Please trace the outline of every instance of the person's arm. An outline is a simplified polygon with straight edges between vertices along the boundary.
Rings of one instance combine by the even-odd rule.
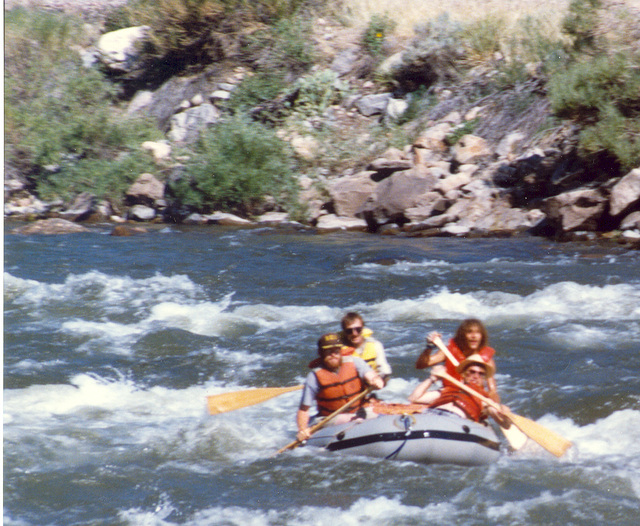
[[[387,360],[384,348],[381,342],[376,341],[376,362],[378,374],[385,380],[392,374],[392,369]]]
[[[497,384],[494,376],[492,376],[487,379],[487,389],[489,397],[496,402],[500,404],[500,397],[497,392]],[[489,365],[492,366],[495,372],[495,363],[493,359],[489,360]]]
[[[377,389],[382,389],[384,386],[384,382],[380,376],[363,360],[354,356],[349,359],[352,360],[356,368],[357,373],[360,378],[367,384]]]
[[[446,357],[444,353],[439,350],[435,354],[431,355],[431,349],[427,347],[418,358],[415,365],[416,369],[423,369],[445,361]]]
[[[440,351],[436,352],[432,357],[431,353],[434,347],[433,341],[437,338],[441,338],[441,334],[435,331],[433,331],[427,335],[427,346],[418,358],[415,365],[416,369],[423,369],[444,361],[446,358],[445,354]]]
[[[296,419],[298,430],[296,437],[301,442],[308,439],[311,435],[309,425],[309,414],[310,406],[300,405],[300,406],[297,412]]]
[[[419,384],[409,396],[408,398],[409,402],[414,403],[420,403],[420,400],[422,397],[428,390],[435,381],[435,377],[431,376]]]
[[[384,381],[375,371],[371,370],[364,374],[364,379],[367,384],[377,389],[381,389],[385,386]]]

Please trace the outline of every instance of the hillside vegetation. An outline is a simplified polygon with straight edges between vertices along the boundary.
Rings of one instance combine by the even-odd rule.
[[[637,1],[589,0],[526,1],[476,0],[408,2],[404,0],[133,0],[106,11],[75,14],[37,7],[13,7],[5,12],[5,171],[25,178],[31,191],[43,200],[67,202],[84,191],[109,201],[116,211],[123,206],[125,189],[144,171],[169,179],[170,169],[156,167],[151,156],[140,148],[141,142],[165,137],[155,120],[126,112],[128,102],[139,88],[156,88],[172,76],[197,74],[213,64],[228,72],[239,66],[249,72],[224,107],[225,117],[192,145],[181,145],[178,154],[185,175],[170,190],[180,206],[197,211],[227,210],[251,216],[266,198],[278,208],[304,220],[304,205],[298,202],[296,176],[340,173],[344,168],[361,166],[386,147],[405,144],[429,118],[439,90],[462,90],[474,100],[500,93],[511,117],[538,111],[541,95],[547,104],[541,119],[527,119],[539,141],[565,120],[580,128],[579,155],[589,164],[612,179],[640,164],[640,28]],[[144,67],[140,75],[115,77],[97,66],[86,67],[78,51],[89,48],[101,33],[139,24],[151,27],[151,36],[143,51]],[[358,122],[351,128],[345,123],[338,141],[320,124],[329,111],[362,87],[411,96],[408,110],[399,120]],[[350,85],[327,68],[338,38],[350,38],[368,56]],[[313,160],[297,157],[283,137],[301,130],[314,135],[323,147]],[[403,50],[400,67],[384,69],[385,59]],[[339,30],[329,37],[322,35],[318,20]],[[494,126],[485,135],[502,133]],[[369,144],[360,144],[365,133]]]

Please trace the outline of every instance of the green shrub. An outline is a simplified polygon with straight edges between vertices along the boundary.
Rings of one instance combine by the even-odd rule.
[[[386,37],[390,32],[392,32],[396,24],[393,20],[386,15],[373,14],[362,37],[362,45],[369,54],[375,57],[379,56],[382,52],[382,48]]]
[[[496,52],[501,51],[501,44],[505,34],[506,22],[503,18],[494,15],[490,15],[471,22],[466,25],[461,35],[468,54],[469,60],[476,62],[491,60]]]
[[[478,125],[480,119],[476,118],[465,122],[462,124],[454,128],[445,138],[445,143],[450,146],[455,145],[460,139],[462,137],[466,135],[472,134]]]
[[[565,33],[573,39],[573,46],[576,51],[581,51],[596,45],[597,33],[598,10],[602,7],[602,0],[571,0],[569,5],[568,12],[562,23],[562,28]]]
[[[235,113],[244,113],[257,106],[265,102],[272,100],[285,90],[287,86],[282,72],[278,70],[271,70],[267,69],[245,78],[241,84],[233,91],[230,100],[226,103],[226,107],[230,109]]]
[[[137,25],[146,25],[150,27],[149,45],[145,49],[145,53],[153,60],[171,61],[177,65],[200,64],[222,59],[233,53],[246,36],[278,21],[293,17],[305,2],[301,0],[135,0],[125,8],[126,14],[114,14],[115,24],[120,20]]]
[[[104,79],[97,70],[84,67],[77,53],[72,47],[83,39],[82,24],[74,18],[55,13],[18,10],[8,12],[5,26],[6,44],[5,95],[5,162],[31,178],[43,198],[70,197],[76,188],[81,187],[101,197],[112,196],[132,177],[137,177],[139,173],[123,176],[123,183],[118,185],[112,176],[105,185],[102,181],[103,173],[119,173],[116,167],[130,155],[136,156],[142,141],[159,137],[161,132],[143,120],[118,118],[113,86]],[[141,155],[136,163],[146,170],[150,170],[150,159]]]
[[[109,200],[116,208],[122,205],[127,188],[143,173],[153,171],[155,167],[148,153],[136,149],[128,152],[124,152],[115,159],[93,158],[86,158],[78,160],[61,161],[58,172],[43,175],[38,179],[36,189],[39,195],[43,198],[49,200],[60,198],[66,201],[83,192],[88,192],[100,198]]]
[[[394,78],[402,86],[412,91],[421,86],[429,86],[437,81],[458,77],[457,69],[464,56],[464,50],[460,43],[464,27],[445,14],[434,20],[430,20],[423,24],[416,26],[415,31],[416,36],[406,49],[402,56],[402,63],[394,69]]]
[[[277,202],[284,205],[291,204],[295,198],[295,188],[293,176],[293,155],[288,146],[276,136],[274,131],[241,116],[237,116],[232,119],[221,123],[200,138],[192,158],[186,167],[186,175],[172,186],[172,191],[183,204],[195,207],[204,211],[223,210],[246,213],[259,204],[265,195],[272,195]]]
[[[298,97],[296,99],[293,108],[294,112],[307,116],[319,115],[323,114],[330,105],[337,103],[345,97],[349,91],[348,85],[340,80],[336,72],[325,69],[300,78],[294,85],[294,89],[299,89]]]
[[[617,160],[623,169],[635,168],[640,160],[640,140],[638,134],[640,115],[640,57],[626,54],[617,54],[612,56],[605,55],[573,64],[567,70],[553,75],[549,85],[549,97],[552,109],[558,117],[572,119],[582,124],[584,129],[581,135],[580,146],[586,153],[605,153]]]

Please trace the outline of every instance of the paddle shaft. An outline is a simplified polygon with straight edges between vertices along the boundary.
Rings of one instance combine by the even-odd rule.
[[[327,424],[337,416],[344,412],[357,402],[363,398],[373,390],[372,387],[368,387],[363,391],[347,403],[310,428],[310,434],[312,435]],[[279,454],[287,450],[296,448],[304,442],[297,439],[296,440],[285,446],[277,451],[274,456]]]
[[[438,348],[438,349],[444,353],[446,357],[450,360],[455,367],[459,366],[459,361],[454,357],[450,350],[446,347],[444,343],[440,337],[436,337],[433,342]]]

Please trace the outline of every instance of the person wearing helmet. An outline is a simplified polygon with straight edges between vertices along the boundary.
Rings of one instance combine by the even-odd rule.
[[[319,416],[324,417],[329,415],[347,403],[359,394],[369,385],[378,390],[385,386],[381,377],[365,362],[358,357],[343,356],[341,352],[343,346],[340,336],[334,332],[323,336],[318,341],[318,352],[321,363],[308,374],[304,386],[301,400],[296,418],[298,428],[297,439],[303,441],[309,438],[310,407],[316,402]],[[335,419],[333,423],[342,423],[356,418],[359,409],[363,409],[362,401],[357,403]]]

